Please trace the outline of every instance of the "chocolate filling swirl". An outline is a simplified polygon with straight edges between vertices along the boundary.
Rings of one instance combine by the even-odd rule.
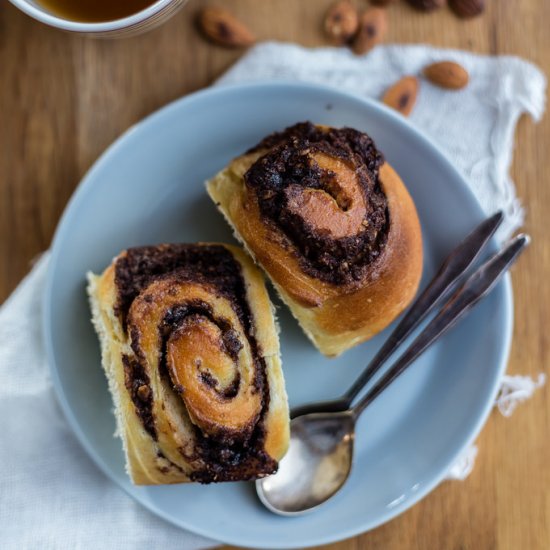
[[[133,357],[124,356],[125,384],[143,426],[163,451],[155,421],[155,392],[150,380],[156,377],[149,369],[158,368],[162,386],[183,402],[193,427],[194,450],[179,449],[183,459],[194,464],[191,479],[201,482],[243,480],[273,473],[277,468],[277,462],[264,452],[264,417],[269,405],[269,389],[266,376],[266,366],[254,334],[254,320],[246,298],[246,291],[240,265],[225,247],[217,245],[160,245],[130,249],[115,264],[115,279],[118,295],[115,310],[130,337]],[[245,379],[237,367],[243,346],[249,351],[252,371],[245,370]],[[206,298],[181,299],[192,285],[197,285]],[[220,314],[212,304],[217,300],[230,304],[230,310]],[[198,348],[205,360],[188,361]],[[237,408],[233,414],[227,415],[233,405]],[[154,318],[156,326],[147,325]],[[151,361],[152,356],[158,357],[158,361]],[[205,349],[210,342],[212,350]]]
[[[249,152],[265,152],[248,170],[244,176],[247,187],[256,197],[260,211],[278,229],[284,244],[298,256],[302,270],[312,276],[334,284],[352,284],[363,279],[368,267],[381,253],[387,240],[389,217],[386,197],[380,185],[379,171],[383,158],[370,137],[352,128],[335,129],[318,127],[306,121],[266,138]]]

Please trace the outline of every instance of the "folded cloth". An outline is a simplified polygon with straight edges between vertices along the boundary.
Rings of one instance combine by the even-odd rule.
[[[143,509],[104,476],[77,443],[56,403],[47,369],[41,336],[41,300],[48,257],[46,252],[0,310],[0,414],[3,430],[0,446],[0,516],[1,548],[8,550],[72,548],[82,550],[101,548],[132,550],[163,547],[190,550],[209,547],[215,543],[173,527]],[[456,59],[470,71],[472,82],[466,90],[454,94],[428,85],[422,87],[411,121],[434,139],[469,180],[474,191],[488,212],[502,207],[507,214],[503,237],[521,225],[523,213],[508,175],[512,152],[515,123],[524,111],[539,119],[544,109],[545,78],[533,65],[515,58],[491,58],[453,51],[437,50],[423,46],[390,46],[378,48],[366,56],[356,57],[346,50],[334,49],[308,50],[290,45],[269,43],[257,46],[220,80],[219,84],[256,79],[296,79],[332,84],[365,96],[378,97],[386,87],[404,74],[418,73],[425,64],[440,59]],[[503,411],[510,412],[518,401],[527,398],[543,380],[536,383],[526,377],[506,377],[499,403]],[[477,450],[469,448],[449,473],[449,477],[463,479],[471,471]]]

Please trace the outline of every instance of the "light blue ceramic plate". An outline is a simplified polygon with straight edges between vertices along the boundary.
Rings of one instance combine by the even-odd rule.
[[[259,504],[252,484],[190,485],[135,488],[125,475],[120,441],[112,436],[115,426],[106,381],[101,368],[98,342],[92,328],[85,293],[85,272],[101,272],[119,251],[130,246],[177,241],[234,241],[228,228],[204,191],[204,182],[230,160],[272,132],[303,119],[334,126],[348,125],[368,132],[405,181],[417,205],[423,229],[425,252],[425,282],[446,254],[484,216],[462,178],[438,150],[402,118],[377,103],[315,85],[270,83],[207,90],[176,101],[131,129],[110,147],[85,177],[66,210],[54,240],[44,308],[45,335],[53,379],[62,406],[78,438],[101,469],[142,505],[175,525],[224,542],[251,547],[295,548],[332,542],[369,530],[406,510],[437,485],[461,450],[477,435],[489,413],[508,356],[512,323],[511,286],[506,279],[474,312],[428,352],[368,409],[358,425],[355,466],[346,487],[329,503],[308,515],[288,519],[273,515]],[[338,396],[345,390],[387,336],[387,332],[335,359],[325,359],[311,345],[283,306],[279,310],[284,371],[291,405]]]

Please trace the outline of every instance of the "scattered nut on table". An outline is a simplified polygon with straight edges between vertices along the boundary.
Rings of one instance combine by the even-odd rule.
[[[206,37],[213,42],[222,46],[234,48],[250,46],[256,42],[256,39],[252,32],[240,21],[227,10],[223,8],[211,6],[203,9],[199,12],[198,19],[198,24],[201,30]]]
[[[396,110],[405,116],[408,116],[411,112],[416,102],[419,86],[419,82],[417,78],[413,76],[406,76],[389,88],[385,93],[382,99],[383,103]]]
[[[326,34],[332,43],[338,45],[348,44],[353,38],[357,32],[359,25],[359,14],[354,4],[349,0],[339,0],[331,5],[325,15],[324,28]]]
[[[373,7],[365,11],[361,16],[359,24],[359,29],[353,43],[353,51],[358,54],[363,54],[369,51],[376,45],[383,41],[386,34],[388,25],[387,20],[386,9]]]
[[[444,61],[434,63],[425,67],[423,73],[426,78],[433,83],[441,87],[448,89],[456,90],[464,88],[469,83],[469,75],[466,69],[456,62],[448,61]]]
[[[432,11],[442,7],[447,3],[447,0],[406,0],[410,5],[416,9],[422,11]]]
[[[480,15],[485,9],[486,0],[448,0],[449,6],[453,12],[457,15],[462,18],[471,18]]]

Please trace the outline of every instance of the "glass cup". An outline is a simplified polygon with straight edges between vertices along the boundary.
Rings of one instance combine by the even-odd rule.
[[[80,33],[100,37],[117,37],[130,36],[144,32],[157,26],[169,18],[185,4],[187,0],[158,0],[146,8],[127,17],[110,21],[89,23],[80,21],[76,21],[57,16],[34,0],[10,0],[14,5],[31,17],[47,25],[70,32]]]

